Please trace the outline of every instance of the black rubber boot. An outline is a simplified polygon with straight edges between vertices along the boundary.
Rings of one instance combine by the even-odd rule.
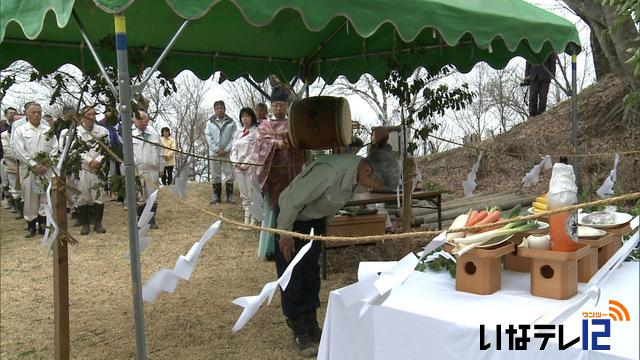
[[[25,238],[29,239],[35,237],[37,233],[36,225],[37,221],[37,218],[27,222],[27,233],[25,236]]]
[[[7,199],[7,205],[9,206],[5,207],[5,208],[10,210],[12,213],[16,213],[14,200],[12,196],[8,196]]]
[[[24,212],[23,214],[24,207],[24,203],[20,200],[22,199],[16,199],[16,211],[17,211],[16,215],[14,219],[17,220],[23,219],[24,217]]]
[[[71,210],[71,218],[74,219],[73,227],[77,227],[82,225],[80,217],[78,213],[78,207],[76,207]]]
[[[233,192],[234,186],[233,182],[229,182],[225,184],[226,199],[227,203],[233,203]]]
[[[91,206],[87,205],[82,205],[84,206],[78,206],[77,209],[77,216],[80,221],[80,223],[82,227],[80,234],[81,235],[87,235],[90,233],[91,213]]]
[[[293,335],[294,343],[299,354],[304,357],[313,357],[317,355],[317,348],[311,341],[306,331],[305,323],[303,317],[297,318],[287,318],[286,322],[288,326],[292,329]]]
[[[38,233],[42,235],[44,235],[46,228],[46,216],[44,216],[38,215]]]
[[[211,202],[211,204],[219,203],[221,202],[222,184],[220,183],[215,183],[212,185],[213,193],[213,198]]]
[[[153,213],[153,215],[149,222],[150,226],[150,229],[159,229],[159,227],[156,223],[155,219],[157,211],[157,203],[154,203],[152,206],[151,210]]]
[[[93,207],[94,232],[99,233],[106,233],[106,229],[102,227],[102,221],[104,213],[104,204],[94,204]]]
[[[322,329],[318,325],[316,314],[316,310],[308,312],[303,314],[303,318],[305,323],[306,331],[312,343],[319,345],[322,333]]]

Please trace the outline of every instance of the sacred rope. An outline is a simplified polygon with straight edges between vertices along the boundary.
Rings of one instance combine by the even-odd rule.
[[[342,242],[365,242],[407,239],[425,236],[438,235],[442,230],[415,231],[404,233],[347,237],[349,236],[335,236],[317,235],[311,236],[307,234],[284,230],[264,227],[256,225],[246,224],[228,218],[221,214],[217,214],[201,207],[191,204],[166,191],[174,200],[184,205],[209,215],[226,223],[242,228],[271,233],[289,237],[294,237],[306,240]],[[636,192],[609,198],[572,205],[550,210],[536,214],[521,216],[509,219],[505,219],[491,224],[470,226],[447,230],[450,232],[459,232],[479,230],[491,227],[502,226],[510,223],[524,221],[529,221],[547,217],[554,214],[569,211],[596,206],[618,203],[633,200],[640,198],[640,192]],[[122,163],[122,161],[110,148],[95,136],[94,140],[109,153],[112,157]]]
[[[519,153],[505,152],[497,150],[488,149],[468,144],[461,143],[433,135],[429,135],[429,137],[445,142],[453,144],[459,146],[479,150],[484,152],[488,152],[511,156],[524,157],[537,157],[541,155],[539,154]],[[617,154],[622,155],[626,155],[631,154],[640,153],[640,150],[630,150],[626,151],[622,151],[606,153],[599,153],[577,154],[544,154],[554,157],[594,157],[609,156],[613,156]]]

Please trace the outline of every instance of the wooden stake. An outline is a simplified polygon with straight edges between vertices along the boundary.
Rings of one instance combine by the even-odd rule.
[[[61,234],[54,240],[53,247],[54,298],[54,357],[56,360],[61,359],[70,359],[69,314],[69,296],[68,273],[68,261],[67,242],[62,240],[67,230],[66,197],[65,178],[58,177],[51,180],[54,181],[52,188],[52,201],[54,205],[54,218],[59,227]]]

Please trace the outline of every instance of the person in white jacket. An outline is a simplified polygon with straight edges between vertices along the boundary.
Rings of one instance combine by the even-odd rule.
[[[16,113],[15,109],[11,108],[7,108],[5,111],[5,115],[7,119],[8,129],[2,132],[0,136],[3,150],[3,167],[6,178],[6,184],[3,178],[3,185],[5,185],[8,191],[8,199],[11,209],[15,209],[16,216],[15,219],[23,219],[23,207],[19,185],[19,180],[17,183],[18,171],[18,165],[16,156],[11,146],[11,138],[12,130],[11,125],[13,124]]]
[[[164,154],[160,137],[157,131],[149,125],[149,117],[145,112],[139,111],[139,118],[136,116],[134,120],[135,128],[132,133],[133,139],[133,146],[134,164],[136,169],[136,173],[141,177],[142,183],[142,191],[138,197],[138,205],[137,212],[140,217],[147,199],[159,185],[158,179],[162,175],[164,168]],[[155,218],[157,211],[157,201],[153,204],[152,211],[154,214],[150,222],[151,229],[158,229]]]
[[[222,184],[224,181],[227,203],[233,203],[232,199],[234,180],[234,172],[232,164],[229,162],[233,141],[233,137],[236,131],[236,126],[235,121],[226,115],[226,108],[224,102],[221,100],[214,102],[214,107],[215,115],[206,121],[205,130],[205,134],[209,147],[209,155],[216,160],[210,160],[211,174],[213,185],[213,196],[211,204],[213,204],[221,202]]]
[[[89,235],[91,223],[94,227],[94,232],[99,233],[105,233],[106,231],[102,225],[102,221],[104,212],[104,198],[103,194],[104,182],[94,173],[101,168],[105,156],[101,153],[99,145],[96,142],[91,148],[81,154],[81,159],[82,167],[78,184],[79,185],[80,195],[77,200],[77,213],[82,226],[81,235]],[[91,106],[84,106],[81,111],[81,125],[76,128],[76,137],[88,143],[95,139],[99,139],[108,145],[108,130],[101,126],[96,125],[96,110]]]
[[[72,219],[75,219],[73,226],[81,226],[82,224],[77,212],[78,198],[77,192],[69,191],[67,193],[67,210],[71,212]],[[77,115],[75,106],[68,105],[64,105],[62,111],[61,118],[57,120],[75,124]],[[58,138],[58,150],[60,154],[62,154],[66,145],[69,135],[69,129],[65,128],[60,131]],[[66,175],[66,184],[68,188],[79,189],[79,178],[72,174]]]
[[[58,151],[57,140],[53,135],[48,140],[46,134],[50,128],[42,119],[42,109],[39,104],[32,102],[25,106],[27,122],[13,130],[12,139],[16,156],[20,162],[21,184],[24,200],[24,217],[28,223],[28,232],[26,237],[30,238],[36,236],[36,222],[39,223],[39,232],[44,234],[44,227],[46,223],[44,208],[46,201],[46,195],[41,186],[43,179],[49,171],[47,167],[38,163],[34,158],[36,154],[43,152],[52,157]]]
[[[257,135],[257,116],[251,108],[242,108],[239,115],[242,126],[235,134],[233,140],[233,145],[230,157],[230,160],[235,163],[247,163],[251,155],[252,151]],[[242,204],[244,211],[244,224],[254,224],[255,220],[251,219],[250,206],[251,208],[251,176],[248,164],[234,164],[234,169],[239,188]]]

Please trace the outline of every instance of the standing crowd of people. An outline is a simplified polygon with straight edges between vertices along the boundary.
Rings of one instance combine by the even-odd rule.
[[[212,178],[212,204],[233,203],[234,182],[238,184],[245,224],[255,224],[257,218],[261,218],[263,227],[308,233],[313,228],[317,235],[325,234],[327,216],[332,216],[351,198],[357,187],[387,191],[396,187],[398,178],[396,158],[391,152],[376,150],[364,159],[352,153],[326,156],[308,164],[308,153],[291,145],[288,135],[289,122],[287,116],[289,97],[287,91],[276,87],[271,96],[271,116],[265,104],[258,104],[255,111],[247,107],[240,110],[237,122],[228,115],[223,101],[214,102],[214,114],[205,124]],[[7,108],[4,113],[6,121],[2,128],[2,156],[1,167],[3,194],[8,207],[15,208],[18,217],[27,220],[27,238],[34,237],[38,231],[43,232],[46,221],[44,210],[46,195],[42,186],[51,175],[51,168],[40,162],[37,155],[42,152],[51,155],[64,152],[70,137],[75,136],[91,145],[82,147],[80,177],[67,176],[66,181],[80,191],[78,196],[69,196],[68,209],[75,213],[83,235],[93,232],[100,234],[107,232],[103,225],[105,176],[98,176],[99,172],[109,172],[111,176],[123,174],[122,164],[109,157],[99,148],[104,145],[121,149],[122,143],[120,123],[112,126],[96,122],[96,109],[90,106],[83,107],[79,113],[65,107],[62,118],[75,123],[55,136],[48,133],[55,120],[50,124],[43,120],[41,105],[31,102],[24,106],[25,117],[18,120],[16,109]],[[315,312],[320,305],[319,243],[315,243],[293,272],[287,290],[282,293],[281,306],[298,352],[305,357],[316,354],[321,333]],[[149,122],[149,115],[143,110],[135,112],[132,121],[134,164],[139,179],[136,210],[139,217],[148,198],[159,185],[172,185],[176,161],[176,141],[171,136],[171,129],[164,127],[159,133]],[[261,232],[258,249],[259,257],[275,262],[277,275],[281,276],[294,256],[308,241]],[[158,229],[155,214],[150,221],[150,228]],[[354,150],[364,146],[360,141],[348,149]],[[154,214],[158,211],[157,200],[152,207]],[[107,111],[105,119],[114,116]],[[256,206],[262,210],[256,215]]]
[[[80,235],[88,235],[92,228],[95,233],[101,234],[107,231],[103,225],[105,194],[110,194],[109,180],[123,173],[122,164],[107,156],[104,147],[115,148],[117,154],[122,145],[120,125],[110,126],[96,121],[97,113],[93,106],[85,106],[78,110],[65,105],[59,118],[52,120],[43,115],[41,105],[35,102],[27,102],[24,106],[22,115],[13,107],[4,108],[4,118],[0,124],[2,147],[0,154],[0,182],[4,207],[17,215],[14,220],[26,220],[26,238],[32,238],[38,234],[44,234],[47,221],[45,212],[47,184],[53,174],[50,159],[70,150],[70,138],[74,137],[88,145],[79,147],[79,174],[65,174],[65,180],[68,188],[77,190],[67,192],[67,210],[76,220],[74,226],[81,226]],[[163,139],[149,124],[148,114],[139,110],[132,120],[133,128],[134,165],[142,183],[141,190],[137,195],[139,215],[148,197],[159,184],[159,177],[166,184],[171,184],[175,162],[175,140],[171,138],[169,128],[163,129]],[[59,121],[65,124],[58,133],[52,130],[54,123]],[[157,229],[154,216],[151,220],[151,228]]]

